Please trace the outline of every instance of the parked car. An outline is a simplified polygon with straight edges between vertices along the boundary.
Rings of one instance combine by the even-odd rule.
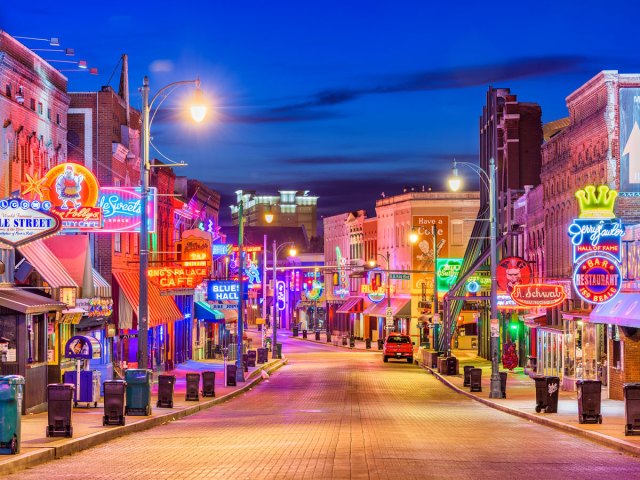
[[[408,335],[397,333],[391,333],[386,338],[383,350],[383,361],[387,363],[390,358],[397,359],[406,359],[407,363],[413,363],[413,343]]]

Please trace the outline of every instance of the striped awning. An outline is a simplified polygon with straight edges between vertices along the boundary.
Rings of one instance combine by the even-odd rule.
[[[409,316],[411,313],[411,300],[408,298],[396,297],[392,297],[390,301],[384,300],[377,303],[373,303],[365,309],[364,314],[371,316],[377,316],[382,317],[386,316],[386,309],[390,307],[394,317],[399,316]]]
[[[26,314],[37,314],[52,311],[61,311],[67,307],[67,304],[30,292],[14,288],[8,288],[6,289],[0,289],[0,306]]]
[[[223,313],[210,307],[208,303],[199,301],[195,303],[195,318],[198,320],[203,320],[209,322],[224,322],[225,318]]]
[[[336,313],[340,314],[357,313],[363,311],[363,297],[349,297],[344,304],[343,304],[338,308]]]
[[[155,327],[162,324],[170,323],[183,318],[182,314],[171,296],[161,296],[158,288],[155,284],[148,282],[149,327]],[[139,307],[139,287],[140,281],[139,272],[130,271],[126,272],[120,272],[114,271],[113,276],[127,299],[136,315]]]
[[[108,298],[112,297],[112,291],[111,286],[98,272],[94,267],[92,270],[93,275],[94,293],[95,296],[104,298]]]
[[[42,240],[36,240],[27,244],[17,247],[18,250],[43,278],[51,288],[73,287],[78,288],[78,284],[71,276],[60,261],[48,247],[44,243]]]

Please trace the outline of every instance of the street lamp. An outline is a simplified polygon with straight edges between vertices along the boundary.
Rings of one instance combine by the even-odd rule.
[[[387,310],[391,309],[390,285],[390,253],[387,249],[386,255],[383,255],[377,252],[377,255],[385,260],[386,264],[386,272],[387,304]],[[371,267],[375,267],[376,263],[375,259],[368,260]],[[386,325],[386,314],[385,316],[385,331],[388,327],[390,329],[394,327]]]
[[[294,244],[291,242],[286,242],[278,246],[274,239],[272,246],[273,250],[273,322],[272,345],[272,359],[278,358],[280,356],[276,357],[277,347],[277,314],[278,310],[277,297],[277,275],[276,271],[277,263],[277,256],[279,251],[289,245],[289,256],[293,257],[297,255],[297,251]]]
[[[454,160],[452,171],[452,175],[449,180],[449,185],[452,191],[457,191],[461,186],[461,179],[458,175],[457,164],[469,167],[477,173],[488,188],[489,192],[490,220],[490,263],[491,279],[490,302],[490,315],[491,319],[490,332],[491,337],[490,339],[491,359],[492,363],[490,389],[490,398],[501,398],[502,394],[501,389],[498,360],[499,332],[494,332],[493,324],[498,323],[497,294],[497,277],[496,273],[497,267],[497,230],[496,211],[497,207],[496,190],[495,186],[496,182],[496,171],[495,162],[492,157],[489,161],[489,173],[477,165],[469,162],[457,162]],[[447,336],[450,335],[450,329],[447,330]]]
[[[141,173],[141,214],[139,254],[140,258],[140,278],[139,291],[140,289],[138,316],[138,368],[144,369],[148,368],[148,262],[149,264],[147,209],[149,185],[149,173],[151,166],[149,162],[150,138],[150,130],[152,119],[150,115],[151,109],[158,98],[169,89],[182,85],[195,84],[197,92],[200,88],[200,79],[179,81],[171,83],[162,88],[149,100],[149,80],[146,75],[143,80],[142,93],[142,123],[141,148],[142,152]],[[198,107],[202,117],[194,116],[194,120],[201,121],[206,111],[200,94]],[[168,91],[164,96],[163,99],[172,92]]]

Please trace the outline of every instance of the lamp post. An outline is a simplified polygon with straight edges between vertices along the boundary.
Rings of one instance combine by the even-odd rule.
[[[387,300],[387,309],[391,309],[390,285],[390,276],[389,278],[390,270],[390,252],[387,250],[386,254],[384,255],[377,253],[377,257],[378,256],[385,259],[386,265],[386,284],[387,294],[386,292]],[[369,261],[369,266],[374,267],[377,262],[373,259]],[[386,325],[386,314],[385,316],[385,332],[389,328],[393,328]]]
[[[278,312],[277,293],[277,275],[276,271],[277,265],[277,256],[279,251],[286,246],[291,246],[289,253],[290,256],[295,256],[297,252],[296,252],[293,242],[286,242],[278,246],[276,241],[274,240],[272,245],[273,251],[273,303],[272,348],[272,359],[279,358],[279,354],[277,357],[277,328],[278,330],[277,321]]]
[[[142,129],[141,140],[142,160],[140,165],[141,169],[141,215],[139,251],[140,263],[139,275],[140,279],[139,287],[138,330],[138,349],[137,354],[138,368],[148,369],[148,262],[149,264],[147,209],[149,185],[149,173],[151,166],[149,162],[150,138],[150,128],[151,124],[150,111],[158,97],[168,90],[181,85],[196,84],[196,91],[191,109],[192,118],[197,122],[202,122],[206,113],[206,108],[202,102],[202,96],[199,88],[201,83],[198,79],[173,82],[162,88],[149,100],[149,81],[146,75],[143,80],[142,92]],[[166,92],[164,99],[171,92]]]
[[[449,181],[450,189],[457,192],[461,185],[461,180],[458,174],[457,165],[463,165],[468,167],[477,172],[488,188],[489,194],[490,222],[490,268],[491,278],[490,301],[490,345],[492,366],[490,384],[490,398],[501,398],[502,395],[501,390],[498,359],[499,339],[499,332],[494,332],[493,324],[498,324],[497,293],[497,217],[496,179],[496,168],[494,159],[490,157],[489,164],[489,173],[477,165],[466,162],[458,162],[454,161],[452,172],[452,176]],[[450,335],[450,329],[447,330],[447,335]]]
[[[244,201],[243,192],[239,191],[238,216],[238,260],[238,289],[239,293],[237,326],[236,333],[237,335],[236,382],[244,382],[244,370],[242,362],[243,346],[243,316],[244,302],[243,281],[244,269],[243,246],[243,230],[244,226],[243,211],[243,205]]]

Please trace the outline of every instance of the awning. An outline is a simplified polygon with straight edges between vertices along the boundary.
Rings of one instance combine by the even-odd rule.
[[[37,240],[16,248],[36,270],[51,288],[72,287],[79,287],[78,283],[72,278],[56,255],[46,246],[43,240]]]
[[[36,314],[54,311],[61,311],[68,306],[61,302],[23,290],[12,288],[0,290],[0,306],[26,314]]]
[[[410,299],[408,298],[397,298],[391,298],[390,305],[394,317],[399,316],[411,316]],[[386,310],[388,307],[388,301],[385,299],[380,302],[374,303],[364,310],[364,314],[372,316],[385,317],[386,315]]]
[[[522,316],[525,326],[536,328],[543,325],[547,325],[547,317],[546,313],[541,313],[539,314],[527,314]]]
[[[99,273],[96,269],[92,269],[93,282],[94,286],[94,295],[98,297],[107,298],[112,298],[112,291],[111,286]]]
[[[622,292],[613,299],[603,304],[598,305],[591,313],[588,320],[594,323],[603,323],[621,326],[634,327],[640,327],[640,293],[628,293]]]
[[[155,327],[159,325],[172,322],[183,318],[182,314],[175,303],[171,296],[161,296],[158,287],[150,281],[148,283],[149,327]],[[139,273],[134,271],[126,272],[121,272],[113,271],[113,277],[117,282],[136,315],[139,307]]]
[[[206,302],[197,301],[195,304],[195,318],[198,320],[203,320],[209,322],[223,323],[225,318],[223,313],[210,307]]]
[[[223,310],[222,311],[226,323],[237,323],[238,315],[238,311],[237,309],[233,310],[225,310],[227,309]]]
[[[350,297],[337,309],[336,313],[341,314],[357,313],[363,311],[363,297]]]

